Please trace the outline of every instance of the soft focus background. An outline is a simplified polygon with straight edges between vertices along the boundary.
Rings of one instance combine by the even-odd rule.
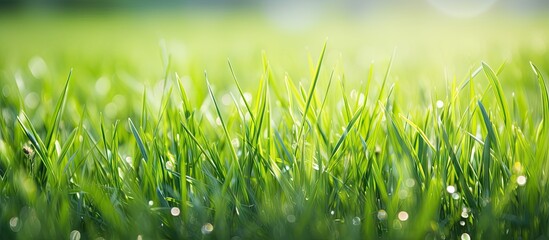
[[[463,79],[483,61],[495,66],[507,63],[504,81],[512,82],[521,77],[530,60],[542,66],[549,65],[547,58],[549,29],[546,16],[549,2],[541,0],[509,0],[455,1],[451,0],[377,1],[370,0],[320,1],[303,0],[299,1],[250,1],[244,0],[222,1],[131,1],[53,0],[49,1],[1,0],[0,5],[0,62],[2,78],[16,80],[26,75],[41,79],[61,80],[73,67],[75,79],[86,95],[95,90],[93,98],[104,106],[109,105],[114,97],[113,89],[136,81],[150,88],[163,76],[165,62],[169,59],[171,69],[203,86],[203,70],[208,72],[210,80],[224,88],[226,83],[232,83],[226,59],[231,59],[236,70],[242,80],[252,83],[261,75],[261,53],[265,53],[275,71],[281,78],[287,74],[296,81],[309,78],[309,73],[301,70],[309,66],[309,57],[316,58],[324,42],[328,41],[327,68],[344,70],[346,79],[358,82],[364,80],[371,63],[382,69],[394,53],[394,72],[391,76],[391,82],[397,82],[407,97],[414,99],[422,96],[418,92],[426,87],[430,91],[444,88],[450,78]],[[46,82],[42,81],[27,87],[28,93],[40,92]],[[112,109],[110,117],[122,117],[126,113],[118,114]],[[535,82],[520,86],[536,88]],[[206,94],[198,94],[197,99],[200,103]],[[137,92],[142,93],[142,86],[134,87]]]

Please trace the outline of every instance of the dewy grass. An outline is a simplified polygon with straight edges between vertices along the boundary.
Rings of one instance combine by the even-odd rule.
[[[122,121],[95,115],[89,109],[100,109],[79,87],[77,69],[61,88],[40,93],[41,99],[57,99],[43,102],[39,109],[27,109],[23,93],[0,94],[0,234],[7,239],[47,238],[134,239],[182,238],[189,239],[217,238],[316,239],[422,239],[549,238],[549,187],[547,183],[549,130],[549,97],[543,70],[549,67],[523,69],[523,81],[538,84],[540,92],[516,92],[509,101],[504,91],[509,87],[501,81],[505,68],[494,72],[487,63],[479,63],[463,82],[452,80],[446,94],[441,96],[432,89],[427,89],[426,103],[410,107],[407,99],[397,91],[399,83],[390,83],[390,64],[386,67],[371,64],[365,84],[343,78],[344,72],[326,66],[325,45],[309,80],[298,84],[287,74],[282,77],[275,72],[265,56],[255,94],[249,94],[250,87],[237,80],[237,70],[230,61],[228,68],[234,81],[234,88],[224,95],[203,76],[191,75],[201,81],[182,78],[165,64],[160,103],[153,100],[154,90],[143,92],[141,101],[135,94],[119,108],[127,108],[128,115]],[[18,89],[8,76],[1,81],[14,92]],[[539,105],[532,105],[523,99],[535,96]],[[381,76],[373,73],[379,68],[386,69]],[[207,96],[198,101],[196,95]],[[129,94],[120,88],[120,94]]]

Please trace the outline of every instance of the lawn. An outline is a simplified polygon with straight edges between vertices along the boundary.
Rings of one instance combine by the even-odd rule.
[[[446,18],[433,13],[416,16],[406,12],[345,17],[330,15],[306,27],[279,25],[258,13],[243,11],[126,11],[80,12],[36,11],[0,12],[0,237],[10,239],[374,239],[549,239],[549,100],[547,84],[549,80],[549,18],[542,16],[512,16],[496,14],[468,19]]]

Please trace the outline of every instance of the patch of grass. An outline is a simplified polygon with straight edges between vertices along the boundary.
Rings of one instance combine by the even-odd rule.
[[[306,79],[276,69],[285,63],[270,63],[267,51],[255,69],[240,68],[242,62],[231,62],[225,67],[227,79],[213,79],[209,72],[222,71],[214,67],[205,75],[195,67],[177,72],[166,49],[163,55],[163,69],[157,73],[160,81],[140,82],[128,74],[119,72],[108,81],[98,80],[92,84],[81,80],[93,77],[74,70],[62,85],[56,85],[60,76],[41,68],[42,60],[34,58],[27,69],[22,66],[13,72],[7,65],[1,65],[0,121],[0,232],[3,237],[13,239],[42,238],[138,238],[263,238],[288,239],[317,238],[416,239],[549,238],[549,187],[547,183],[549,130],[548,126],[549,102],[544,69],[549,69],[546,61],[538,68],[533,64],[508,64],[495,71],[484,61],[472,64],[463,81],[454,78],[446,81],[443,90],[418,84],[412,89],[397,78],[419,79],[421,73],[399,69],[398,50],[392,60],[382,64],[369,64],[363,80],[349,78],[343,61],[335,61],[325,44],[318,55],[310,53],[318,64],[299,68]],[[108,69],[89,67],[100,75],[108,74]],[[510,84],[509,76],[522,76]],[[532,84],[537,86],[537,92],[528,88]],[[248,71],[259,74],[244,73],[244,81],[239,74]]]

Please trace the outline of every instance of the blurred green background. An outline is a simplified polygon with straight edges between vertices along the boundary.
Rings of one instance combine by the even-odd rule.
[[[144,88],[150,89],[151,97],[161,99],[160,81],[164,76],[166,62],[170,62],[170,69],[186,79],[185,84],[197,90],[190,93],[195,103],[200,104],[206,98],[204,70],[220,95],[234,88],[227,61],[231,60],[238,76],[247,91],[254,90],[262,72],[262,52],[266,55],[277,78],[281,83],[286,75],[295,82],[308,81],[311,75],[307,70],[313,65],[310,59],[316,59],[324,42],[329,42],[323,79],[328,77],[332,68],[337,71],[336,78],[343,78],[353,84],[365,80],[371,64],[376,67],[375,75],[383,75],[390,58],[395,55],[393,71],[389,79],[391,83],[397,83],[396,94],[408,99],[410,108],[416,103],[426,103],[432,100],[425,92],[443,93],[452,79],[463,80],[484,61],[495,67],[505,64],[501,79],[509,96],[514,92],[529,92],[537,88],[536,82],[523,79],[534,79],[528,65],[531,60],[543,69],[549,69],[548,50],[547,1],[532,0],[524,1],[458,1],[448,0],[382,1],[246,1],[123,1],[5,1],[0,2],[0,71],[4,93],[20,90],[23,99],[30,96],[28,107],[37,108],[36,95],[58,87],[72,67],[76,94],[82,102],[94,99],[96,106],[114,108],[106,117],[123,119],[132,111],[125,105],[141,96]],[[48,103],[50,96],[42,96],[39,103]]]

